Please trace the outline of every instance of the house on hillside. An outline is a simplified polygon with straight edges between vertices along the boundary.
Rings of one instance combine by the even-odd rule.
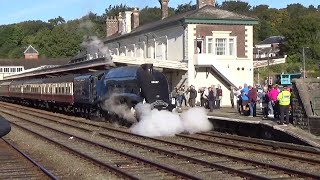
[[[282,36],[272,36],[262,41],[255,45],[254,52],[253,50],[254,55],[254,59],[263,59],[268,57],[279,57],[284,56],[284,52],[283,48],[285,40],[286,39]]]
[[[168,17],[168,0],[160,0],[162,11],[162,19],[145,25],[139,26],[139,12],[137,9],[120,13],[118,17],[108,17],[106,21],[107,36],[104,42],[108,47],[111,54],[112,54],[114,63],[121,64],[134,64],[153,63],[156,68],[166,74],[171,90],[177,87],[194,85],[197,89],[203,87],[221,84],[223,92],[222,105],[230,105],[229,93],[230,91],[230,86],[243,86],[244,83],[253,85],[253,26],[259,22],[256,19],[224,10],[215,7],[215,1],[211,0],[197,0],[197,9],[176,15]]]
[[[24,55],[25,59],[33,59],[37,60],[39,56],[39,52],[33,47],[32,47],[30,44],[24,52]]]

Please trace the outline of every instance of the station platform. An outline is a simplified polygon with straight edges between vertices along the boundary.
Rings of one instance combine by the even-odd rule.
[[[242,124],[242,128],[244,131],[260,131],[258,130],[253,130],[249,128],[255,128],[262,127],[262,129],[269,129],[269,131],[278,132],[277,135],[278,140],[281,140],[281,136],[283,136],[283,133],[286,134],[286,138],[290,137],[295,138],[307,145],[320,149],[320,136],[316,136],[290,124],[287,126],[283,125],[279,125],[279,120],[271,118],[266,119],[262,119],[262,114],[261,109],[257,108],[257,117],[250,117],[239,114],[235,108],[227,107],[223,107],[219,109],[215,109],[211,112],[207,111],[208,118],[211,122],[215,122],[219,121],[219,123],[228,123],[230,128],[230,123],[238,124]],[[182,107],[183,112],[188,109],[188,107]],[[248,125],[248,128],[243,128],[244,125]]]

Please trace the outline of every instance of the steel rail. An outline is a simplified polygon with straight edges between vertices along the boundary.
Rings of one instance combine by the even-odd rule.
[[[236,148],[244,148],[248,150],[270,154],[275,155],[282,157],[284,157],[296,159],[310,163],[320,163],[320,160],[313,158],[307,158],[289,154],[287,153],[278,152],[269,150],[265,150],[257,148],[251,147],[245,147],[238,145],[225,142],[218,142],[210,140],[206,140],[199,138],[182,135],[179,134],[175,136],[182,137],[201,141],[205,141],[209,143],[220,144],[218,145],[224,146],[228,146]],[[243,139],[237,137],[233,139],[229,137],[217,136],[219,137],[235,141],[239,141],[251,144],[256,144],[264,146],[270,146],[274,147],[275,145],[271,145],[267,143],[264,142],[251,140]],[[301,147],[296,149],[291,147],[282,147],[282,149],[286,149],[294,151],[298,151],[300,152],[302,151],[306,153],[316,154],[320,154],[320,152],[303,149]],[[34,116],[44,118],[46,118],[41,116],[32,114],[28,112],[23,112]],[[94,125],[90,123],[85,122],[81,122],[83,123],[98,127],[102,127],[100,126]],[[201,133],[196,133],[198,134],[211,137],[212,136],[207,134]],[[55,117],[59,117],[61,116],[52,115],[48,113],[44,113],[47,115]],[[31,111],[38,112],[40,112],[36,110],[31,108],[30,107]],[[74,121],[73,119],[65,117],[62,118],[68,119]],[[277,148],[279,144],[276,144]]]
[[[301,171],[299,171],[283,167],[275,165],[265,164],[258,161],[245,159],[230,155],[227,155],[218,153],[217,155],[226,156],[228,156],[228,158],[231,158],[243,161],[252,161],[249,163],[255,163],[260,165],[261,166],[266,166],[271,167],[292,173],[299,174],[303,175],[304,176],[315,178],[320,178],[320,176],[315,174],[312,174]],[[214,153],[216,154],[218,152],[209,151],[197,148],[179,144],[168,141],[161,140],[159,139],[153,138],[137,135],[123,131],[114,128],[108,127],[104,127],[102,128],[109,129],[119,132],[124,133],[125,133],[129,135],[134,135],[138,137],[146,138],[174,145],[179,146],[184,146],[184,148],[194,149],[195,150],[202,151],[206,151],[206,153]],[[83,123],[101,128],[103,126],[100,126],[85,122],[80,122]],[[67,118],[64,119],[67,119],[72,120],[79,123],[79,121]],[[54,115],[48,114],[46,114],[52,116]],[[48,119],[51,120],[53,119]],[[91,130],[86,130],[89,131]],[[244,148],[243,146],[242,148]]]
[[[260,141],[256,141],[253,139],[248,139],[248,138],[233,136],[235,137],[229,137],[232,135],[220,135],[204,133],[196,133],[198,134],[211,137],[215,137],[238,141],[247,142],[252,144],[256,144],[261,145],[270,146],[278,148],[296,151],[310,153],[316,154],[320,154],[320,150],[316,149],[318,148],[304,146],[300,145],[294,145],[294,146],[290,144],[281,142],[281,143],[273,141],[267,140]],[[11,106],[17,107],[23,109],[34,112],[39,112],[50,116],[62,118],[77,122],[79,122],[78,120],[75,120],[69,117],[62,114],[52,114],[52,112],[32,108],[14,104],[8,103],[6,102],[0,102],[0,107],[1,103],[4,104]],[[89,122],[81,122],[82,123],[98,127],[102,127],[103,126],[98,126]],[[28,112],[24,112],[31,115],[35,115]],[[8,108],[7,106],[1,106],[3,107]],[[40,117],[42,116],[38,116],[36,117]]]
[[[99,161],[89,156],[66,146],[65,145],[54,140],[46,137],[38,133],[31,130],[20,125],[15,122],[11,122],[11,123],[19,128],[20,128],[41,138],[46,140],[56,145],[57,145],[62,148],[65,149],[74,154],[76,154],[89,160],[95,163],[108,168],[109,169],[119,174],[120,176],[131,179],[135,179],[137,180],[139,179],[121,170],[111,166],[105,163]]]
[[[181,137],[183,138],[195,140],[204,142],[218,145],[227,147],[231,147],[241,149],[245,149],[250,151],[259,152],[267,154],[275,155],[281,157],[286,157],[289,159],[296,159],[310,163],[315,163],[320,164],[320,160],[318,159],[314,159],[303,157],[298,156],[289,154],[282,152],[273,151],[265,149],[261,149],[252,147],[247,147],[236,144],[225,142],[218,142],[213,140],[198,138],[200,137],[193,137],[186,135],[178,134],[177,137]],[[262,145],[265,146],[267,145]]]
[[[54,175],[49,171],[34,160],[28,155],[22,151],[17,147],[5,139],[3,138],[1,138],[3,141],[13,148],[19,153],[23,156],[29,161],[33,164],[49,177],[50,179],[54,180],[58,180],[59,178]]]
[[[127,140],[126,139],[113,136],[103,133],[99,133],[101,136],[117,140],[121,140],[121,141],[145,148],[160,152],[163,154],[169,154],[173,156],[178,156],[179,158],[183,158],[188,160],[191,161],[195,162],[199,164],[202,164],[211,168],[218,168],[224,170],[231,171],[237,174],[241,174],[240,175],[252,178],[264,179],[268,179],[268,178],[251,173],[246,172],[230,168],[225,166],[212,163],[193,158],[183,155],[179,154],[169,151],[154,147],[145,145],[143,144],[137,143],[133,141]],[[61,124],[84,131],[88,132],[92,132],[92,130],[64,123]],[[53,121],[57,122],[61,123],[61,122],[54,120],[50,120]]]
[[[178,175],[184,178],[191,179],[199,179],[199,178],[189,174],[173,169],[168,167],[148,160],[143,158],[134,156],[125,152],[118,150],[99,143],[93,142],[84,138],[67,133],[42,124],[31,121],[24,118],[18,117],[20,116],[15,115],[2,111],[3,112],[10,115],[23,120],[37,125],[43,127],[47,128],[51,130],[68,136],[72,136],[85,142],[97,146],[101,148],[104,148],[110,151],[127,156],[133,159],[136,159],[143,162],[162,169],[168,171],[173,174]],[[106,164],[95,159],[80,152],[74,150],[56,141],[46,137],[38,133],[23,127],[14,122],[10,122],[17,126],[21,128],[48,140],[53,143],[58,144],[71,151],[75,152],[80,155],[92,160],[93,161],[109,168],[113,170],[122,174],[131,179],[137,179],[137,178],[123,171]]]
[[[146,139],[150,139],[164,143],[173,145],[177,146],[181,146],[183,148],[193,149],[194,150],[206,153],[211,154],[222,156],[229,158],[235,159],[239,161],[242,161],[247,162],[252,164],[256,164],[260,166],[266,167],[270,167],[276,169],[282,170],[283,171],[300,175],[313,178],[320,178],[320,176],[315,174],[308,173],[301,171],[295,170],[288,168],[272,164],[266,164],[258,161],[246,159],[231,155],[228,155],[221,153],[210,151],[194,147],[180,144],[168,141],[158,139],[154,138],[147,137],[139,135],[137,135],[123,131],[113,128],[107,127],[103,127],[103,128],[112,130],[130,135],[135,135],[133,136],[141,137]],[[85,130],[90,132],[92,131],[84,128],[81,128],[76,126],[64,123],[62,123],[68,126],[72,126],[72,127]],[[61,123],[60,121],[54,120],[47,118],[49,121],[55,121]],[[101,128],[101,126],[97,126],[96,124],[96,126]],[[103,133],[99,133],[100,135]],[[225,167],[220,167],[223,168]],[[233,170],[235,169],[230,169]]]
[[[197,134],[210,137],[222,138],[224,139],[241,141],[242,142],[254,144],[267,146],[271,146],[277,148],[285,149],[303,152],[308,153],[319,154],[320,156],[320,149],[319,149],[315,147],[311,147],[294,144],[296,145],[294,145],[287,143],[281,142],[281,144],[277,142],[269,140],[264,140],[263,142],[259,140],[260,141],[250,138],[250,139],[248,138],[231,135],[224,135],[204,133],[197,133]]]

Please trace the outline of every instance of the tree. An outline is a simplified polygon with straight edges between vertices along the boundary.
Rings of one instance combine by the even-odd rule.
[[[287,9],[288,13],[291,18],[297,18],[301,16],[303,16],[307,14],[306,8],[302,5],[298,3],[294,4],[292,4],[288,5],[286,9]]]
[[[102,16],[106,17],[117,16],[119,15],[119,12],[131,11],[135,8],[131,7],[128,7],[127,5],[119,4],[121,5],[113,5],[115,6],[108,5],[110,6],[106,9],[105,10],[105,14]]]
[[[220,8],[226,10],[231,11],[236,13],[245,14],[249,14],[250,10],[251,10],[251,6],[246,2],[238,1],[224,1],[221,6]]]
[[[161,9],[157,7],[155,7],[151,8],[147,6],[141,10],[140,13],[140,25],[142,25],[153,22],[159,20],[161,20]],[[169,8],[168,11],[168,16],[170,16],[174,14],[174,10],[173,8]]]
[[[63,24],[67,21],[63,20],[65,19],[60,16],[58,16],[58,17],[53,19],[49,19],[48,22],[54,26],[61,25],[59,24]]]
[[[192,5],[191,3],[192,3],[191,1],[188,3],[178,5],[176,9],[175,10],[175,14],[178,14],[186,12],[191,10],[195,10],[196,9],[196,5]]]

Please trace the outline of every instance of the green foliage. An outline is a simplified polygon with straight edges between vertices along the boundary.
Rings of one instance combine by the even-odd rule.
[[[81,48],[81,43],[89,36],[105,37],[106,32],[105,23],[106,16],[117,16],[122,12],[135,9],[123,4],[120,5],[110,6],[105,9],[105,13],[100,16],[90,11],[87,15],[77,19],[66,22],[64,18],[60,16],[56,18],[51,19],[47,22],[39,21],[29,21],[13,24],[0,26],[0,58],[21,58],[26,47],[30,44],[39,51],[41,57],[69,57],[75,55]],[[216,7],[257,18],[260,23],[254,27],[254,43],[259,42],[270,36],[281,35],[286,37],[285,49],[288,55],[287,64],[271,67],[272,73],[281,73],[282,71],[293,72],[300,70],[302,63],[302,47],[310,47],[305,51],[306,67],[312,71],[318,70],[317,65],[320,61],[320,6],[313,6],[305,7],[300,4],[289,4],[285,9],[279,9],[269,8],[269,6],[264,4],[252,7],[248,3],[239,1],[225,1],[220,5],[216,3]],[[140,10],[140,26],[161,19],[161,9],[158,7],[145,7]],[[189,2],[178,5],[175,9],[169,7],[169,16],[182,13],[196,8],[196,5]]]
[[[192,3],[191,1],[188,3],[178,5],[177,9],[175,10],[175,14],[178,14],[186,12],[191,10],[195,10],[196,9],[196,5],[192,5],[191,3]]]
[[[247,2],[237,1],[224,1],[220,7],[222,9],[226,10],[231,11],[242,14],[249,14],[251,7]]]
[[[105,8],[105,12],[104,16],[106,17],[117,16],[119,15],[119,12],[130,11],[134,9],[133,7],[128,7],[127,5],[121,4],[119,5],[115,5],[113,6],[109,5],[109,6],[106,10]]]

